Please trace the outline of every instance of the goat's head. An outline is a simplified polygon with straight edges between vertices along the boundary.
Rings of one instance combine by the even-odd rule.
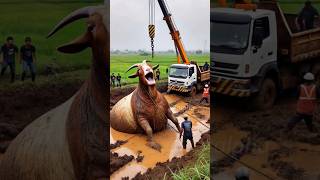
[[[65,26],[79,19],[83,18],[87,18],[87,30],[85,34],[71,42],[58,48],[59,52],[70,53],[76,53],[81,51],[87,48],[87,47],[91,47],[95,52],[93,54],[95,60],[105,61],[106,62],[96,62],[100,65],[104,64],[106,66],[108,56],[109,52],[109,8],[106,4],[102,6],[92,6],[79,9],[73,12],[67,16],[58,24],[55,27],[48,35],[47,38],[51,36]]]
[[[150,64],[146,63],[149,61],[145,60],[141,63],[132,65],[127,71],[127,72],[134,68],[138,68],[138,69],[135,74],[130,75],[129,78],[134,78],[139,77],[140,84],[141,83],[145,85],[150,86],[156,85],[155,84],[155,82],[153,70],[157,69],[160,66],[158,65],[152,67]]]

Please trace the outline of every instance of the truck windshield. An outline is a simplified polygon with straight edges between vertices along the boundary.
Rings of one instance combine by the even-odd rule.
[[[170,67],[169,77],[170,75],[170,77],[181,78],[187,78],[188,74],[188,68],[182,67]]]
[[[226,22],[216,21],[218,22],[213,21],[212,23],[211,21],[211,48],[213,52],[221,53],[242,54],[244,53],[247,48],[250,29],[250,23],[236,23]]]

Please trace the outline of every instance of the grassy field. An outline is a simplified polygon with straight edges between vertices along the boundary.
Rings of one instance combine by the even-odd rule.
[[[7,1],[0,0],[0,10],[1,14],[0,19],[0,45],[4,43],[7,36],[13,36],[15,40],[15,44],[19,47],[22,45],[26,36],[32,37],[35,46],[37,50],[38,61],[36,67],[37,67],[37,71],[41,73],[46,65],[53,63],[58,64],[61,71],[71,71],[69,70],[88,68],[90,61],[90,54],[87,50],[77,54],[68,55],[56,52],[57,47],[70,41],[82,34],[85,30],[86,26],[84,20],[73,23],[49,39],[45,38],[52,28],[64,17],[74,10],[90,5],[102,4],[103,0],[98,1],[80,0],[71,0],[67,1],[57,0],[52,1],[48,0],[39,0],[37,1],[33,0],[20,1],[16,0],[12,1],[5,0]],[[21,73],[21,65],[16,62],[17,74]]]
[[[210,180],[210,146],[209,144],[205,144],[202,148],[196,155],[197,155],[197,159],[196,162],[188,167],[182,169],[176,173],[174,173],[172,174],[172,178],[175,180],[185,180],[189,179],[196,180]]]
[[[136,71],[132,70],[130,72],[126,73],[127,69],[133,64],[142,62],[142,60],[146,59],[151,60],[150,64],[154,65],[159,64],[160,71],[161,75],[160,74],[161,79],[163,79],[167,78],[167,76],[166,69],[172,64],[177,63],[176,56],[175,54],[171,54],[163,55],[165,54],[158,55],[156,54],[153,60],[152,60],[150,56],[130,55],[111,55],[110,70],[111,73],[115,73],[116,76],[119,72],[122,77],[122,82],[126,84],[130,84],[138,82],[138,79],[132,79],[126,78],[130,75]],[[198,62],[200,66],[201,65],[205,62],[209,62],[209,54],[205,54],[203,55],[191,55],[190,54],[189,59]]]

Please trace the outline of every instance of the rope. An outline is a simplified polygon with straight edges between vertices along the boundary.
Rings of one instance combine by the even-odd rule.
[[[239,159],[231,155],[224,152],[224,151],[212,144],[211,143],[211,147],[212,147],[226,156],[236,161],[250,169],[259,174],[267,178],[268,179],[275,180],[275,178],[273,178],[270,176],[266,174],[251,166],[245,163]]]

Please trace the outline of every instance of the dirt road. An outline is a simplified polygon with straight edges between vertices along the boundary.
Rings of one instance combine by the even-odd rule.
[[[212,138],[213,144],[228,153],[241,159],[240,160],[263,173],[263,175],[250,169],[251,178],[256,180],[273,179],[318,179],[320,176],[320,167],[317,165],[320,160],[320,136],[315,133],[310,133],[307,129],[304,123],[300,123],[291,133],[284,133],[289,118],[295,113],[295,97],[280,97],[274,107],[271,110],[250,112],[244,109],[243,101],[231,99],[223,97],[218,97],[217,102],[213,110],[213,114],[215,122],[214,131]],[[211,170],[214,179],[221,179],[230,180],[234,179],[234,174],[238,167],[244,166],[238,162],[228,158],[220,152],[215,150],[211,152],[214,159],[214,165]],[[315,118],[314,123],[317,129],[320,130],[319,119]]]
[[[115,148],[112,151],[111,157],[116,157],[111,159],[111,166],[117,169],[112,173],[111,178],[115,180],[125,178],[134,178],[138,173],[143,174],[149,169],[156,167],[158,163],[163,163],[171,160],[174,158],[185,156],[188,152],[192,150],[190,143],[187,144],[187,149],[183,150],[181,141],[179,138],[179,134],[176,132],[175,127],[172,123],[168,121],[168,128],[165,130],[154,135],[154,139],[162,146],[161,153],[147,146],[146,145],[146,136],[142,134],[135,134],[137,135],[122,133],[112,129],[111,128],[110,139],[110,144],[113,144]],[[165,97],[169,103],[171,110],[174,112],[180,123],[183,121],[183,116],[188,116],[193,123],[193,134],[195,143],[199,142],[202,135],[208,131],[209,124],[207,122],[210,116],[210,111],[208,106],[200,106],[198,105],[201,95],[194,98],[186,98],[183,96],[172,94],[165,94]],[[133,157],[130,161],[125,160],[130,156]],[[143,177],[139,178],[135,179],[144,179]],[[163,172],[160,169],[159,172]]]

